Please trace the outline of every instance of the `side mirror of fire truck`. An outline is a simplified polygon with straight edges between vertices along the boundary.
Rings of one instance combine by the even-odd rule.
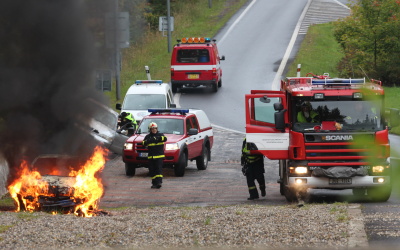
[[[283,109],[283,107],[282,103],[274,103],[274,108],[276,112],[274,114],[275,124],[275,128],[280,131],[283,132],[285,131],[285,124],[284,115],[287,110],[285,109]]]

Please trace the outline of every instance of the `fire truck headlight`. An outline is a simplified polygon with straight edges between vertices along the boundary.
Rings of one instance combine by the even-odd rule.
[[[178,144],[176,143],[169,143],[171,144],[166,144],[165,146],[165,150],[178,150],[179,148]]]
[[[306,184],[307,183],[307,179],[297,178],[295,180],[296,185],[297,184]]]
[[[385,167],[383,166],[373,166],[372,171],[375,173],[382,173],[384,171]]]
[[[124,149],[127,150],[133,150],[133,143],[125,143],[124,145]]]
[[[373,183],[384,183],[385,182],[385,178],[381,177],[375,177],[377,178],[373,178]]]
[[[307,167],[301,166],[297,166],[299,167],[295,167],[294,172],[297,174],[306,174],[308,171]]]

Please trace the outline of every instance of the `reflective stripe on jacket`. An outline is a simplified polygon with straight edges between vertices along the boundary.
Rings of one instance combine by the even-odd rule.
[[[242,158],[248,163],[252,163],[263,159],[263,155],[258,155],[250,154],[250,150],[247,149],[247,145],[246,140],[245,138],[242,145]]]
[[[154,134],[152,133],[148,133],[150,134],[146,135],[142,143],[142,145],[147,146],[148,148],[148,159],[154,159],[165,158],[164,151],[164,145],[166,140],[167,142],[167,137],[164,136],[164,134],[158,132]]]

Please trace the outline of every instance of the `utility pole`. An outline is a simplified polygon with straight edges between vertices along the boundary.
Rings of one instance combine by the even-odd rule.
[[[167,31],[168,47],[168,53],[172,52],[171,51],[171,29],[170,25],[171,27],[170,12],[170,0],[167,0]]]
[[[209,8],[212,8],[212,0],[208,0]]]
[[[114,28],[115,32],[114,34],[115,62],[114,67],[115,65],[115,70],[116,90],[116,99],[120,101],[120,62],[119,35],[119,28],[118,30],[119,24],[119,10],[118,1],[120,0],[115,0],[114,22]]]

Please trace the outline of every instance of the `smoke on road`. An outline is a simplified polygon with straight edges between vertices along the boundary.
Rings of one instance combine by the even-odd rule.
[[[95,49],[93,35],[88,28],[88,24],[97,18],[88,18],[86,4],[92,1],[70,0],[1,0],[0,5],[0,72],[0,149],[9,163],[11,178],[22,160],[30,161],[39,154],[52,153],[90,155],[96,143],[88,133],[79,126],[92,117],[94,111],[84,104],[90,98],[106,104],[106,100],[101,92],[95,89],[94,78],[94,71],[99,58]],[[100,6],[103,0],[96,0],[96,4]]]

